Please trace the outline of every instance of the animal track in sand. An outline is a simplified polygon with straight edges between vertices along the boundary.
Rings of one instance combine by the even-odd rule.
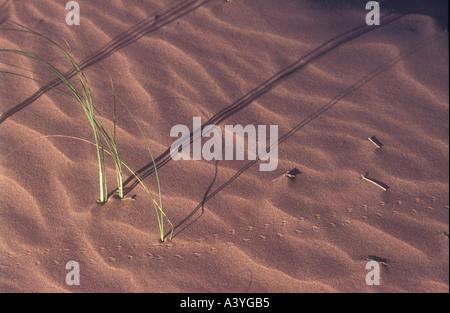
[[[206,258],[236,247],[244,249],[254,245],[266,245],[269,241],[285,240],[289,236],[312,237],[323,231],[338,231],[343,227],[351,227],[353,219],[362,220],[368,220],[373,217],[386,218],[408,214],[417,218],[419,212],[425,213],[437,211],[439,207],[449,210],[448,204],[440,203],[437,197],[429,197],[428,201],[415,198],[409,201],[397,200],[390,202],[379,202],[371,207],[367,204],[357,205],[328,213],[313,213],[309,215],[287,218],[277,221],[247,225],[226,230],[203,237],[197,238],[187,242],[179,243],[175,237],[174,242],[151,244],[147,245],[140,243],[117,243],[109,246],[105,244],[90,248],[64,248],[54,249],[50,247],[37,250],[30,248],[25,248],[21,251],[8,251],[0,267],[2,268],[31,265],[36,266],[42,266],[46,263],[61,266],[72,260],[83,261],[87,264],[95,264],[102,260],[108,263],[118,264],[122,262],[132,263],[141,262],[156,262],[169,260],[180,261],[192,258]],[[352,215],[352,219],[344,218]]]
[[[352,222],[350,221],[352,220],[344,219],[342,224],[343,226],[347,226],[351,225]]]

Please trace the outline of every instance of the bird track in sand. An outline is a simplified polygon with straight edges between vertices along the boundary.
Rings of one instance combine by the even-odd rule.
[[[363,204],[357,207],[350,207],[332,211],[327,214],[312,213],[311,216],[299,216],[290,220],[270,221],[256,225],[243,225],[237,228],[229,229],[223,229],[219,232],[203,237],[183,242],[179,241],[175,238],[173,242],[143,245],[136,243],[108,245],[100,245],[94,248],[86,248],[72,249],[68,248],[56,249],[51,247],[38,249],[30,248],[25,248],[7,252],[0,265],[1,270],[12,267],[33,266],[43,266],[47,264],[58,266],[72,260],[83,261],[89,264],[100,262],[106,262],[112,265],[116,263],[135,263],[150,260],[157,262],[171,260],[180,261],[192,258],[199,258],[217,255],[221,250],[232,249],[236,246],[245,250],[245,246],[260,245],[272,240],[283,240],[287,236],[307,237],[317,235],[322,231],[335,231],[341,227],[348,227],[352,225],[352,220],[361,220],[365,221],[370,218],[396,217],[406,214],[418,218],[418,213],[432,212],[439,208],[448,210],[449,206],[438,202],[437,197],[430,197],[430,203],[419,198],[413,198],[408,205],[399,199],[391,204],[380,202],[376,205],[370,206]],[[443,230],[441,234],[448,234],[448,230]]]

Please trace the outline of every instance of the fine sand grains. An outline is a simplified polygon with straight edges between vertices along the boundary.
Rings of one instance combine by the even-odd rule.
[[[39,85],[17,77],[0,80],[0,154],[0,291],[6,292],[448,292],[448,236],[449,230],[448,157],[448,37],[434,18],[424,14],[385,15],[379,28],[366,28],[362,8],[319,1],[261,0],[257,5],[252,1],[166,1],[116,1],[98,7],[97,1],[78,0],[82,13],[80,26],[65,27],[64,20],[67,10],[53,1],[8,1],[8,18],[54,38],[60,44],[67,41],[89,80],[94,99],[107,123],[113,124],[113,98],[101,85],[110,86],[105,67],[110,71],[116,93],[127,103],[146,135],[157,163],[165,212],[176,227],[173,240],[160,243],[153,208],[133,178],[124,173],[124,187],[133,201],[120,201],[112,198],[103,206],[96,205],[98,169],[91,146],[55,138],[36,141],[11,156],[5,156],[25,142],[38,137],[59,134],[90,138],[82,112],[56,92],[39,90]],[[173,161],[167,152],[174,140],[169,133],[174,124],[191,125],[194,116],[219,125],[279,125],[278,168],[273,172],[259,172],[258,162],[244,161]],[[156,194],[155,176],[148,154],[131,118],[117,119],[118,150],[140,173]],[[33,50],[68,71],[41,41],[1,34],[1,47]],[[381,268],[381,285],[375,289],[365,283],[367,257],[390,261]],[[67,286],[65,280],[67,262],[79,262],[81,275],[80,286]],[[110,158],[105,162],[108,185],[115,185],[115,164]],[[365,173],[390,187],[385,191],[359,177]],[[301,171],[294,179],[281,175],[296,167]],[[366,139],[375,135],[384,146],[378,148]],[[28,63],[20,65],[40,73],[43,69]]]

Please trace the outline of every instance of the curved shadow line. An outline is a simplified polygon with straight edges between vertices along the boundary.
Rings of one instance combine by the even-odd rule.
[[[257,99],[300,70],[306,67],[307,65],[325,55],[334,49],[342,45],[363,35],[380,28],[400,19],[404,15],[398,15],[386,14],[383,18],[383,23],[379,26],[375,27],[365,24],[345,32],[327,41],[308,53],[292,64],[281,71],[274,75],[268,80],[258,86],[250,92],[236,101],[232,104],[217,113],[201,126],[201,129],[210,124],[218,124],[227,118],[243,109]],[[158,170],[171,161],[170,148],[154,159]],[[137,172],[143,179],[154,173],[154,166],[152,161],[137,171]],[[130,184],[130,191],[136,187],[139,183],[132,175],[124,181],[124,185]],[[200,139],[193,137],[192,131],[189,138],[191,144],[195,140]]]
[[[254,278],[253,279],[253,275],[254,277],[252,269],[250,268],[248,269],[250,273],[250,279],[249,284],[244,293],[248,293],[251,287],[252,287],[253,281]]]
[[[194,0],[182,4],[178,4],[140,22],[122,34],[113,39],[112,41],[79,64],[79,68],[83,70],[90,66],[103,60],[111,55],[118,50],[138,40],[149,33],[153,32],[195,10],[201,6],[213,0]],[[61,79],[55,79],[39,89],[32,95],[28,98],[7,111],[0,116],[0,124],[1,124],[14,114],[23,109],[35,101],[48,91],[62,83]],[[63,75],[68,79],[73,77],[77,74],[74,68]]]
[[[180,222],[175,226],[174,225],[174,230],[180,227],[185,223],[201,208],[202,210],[201,214],[194,220],[188,224],[183,227],[182,229],[175,233],[174,231],[172,238],[176,236],[195,222],[205,213],[204,204],[207,200],[206,200],[209,193],[211,189],[217,178],[218,170],[218,161],[219,163],[218,159],[215,163],[215,174],[213,179],[211,183],[207,189],[204,195],[203,199],[200,203],[197,210],[192,211],[189,215],[188,215]]]
[[[391,60],[370,73],[335,97],[327,104],[314,112],[307,117],[285,134],[279,138],[278,143],[270,147],[269,150],[277,147],[281,143],[288,139],[298,131],[336,105],[342,99],[359,89],[379,75],[392,67],[405,58],[409,56],[440,38],[446,35],[439,35],[431,38],[420,44],[408,49]],[[232,177],[226,182],[219,187],[202,201],[182,222],[185,222],[207,202],[235,180],[244,172],[253,165],[256,164],[261,156],[260,156],[255,160],[250,162],[242,168]],[[175,228],[179,227],[182,223],[180,222]],[[164,238],[171,234],[167,233]],[[176,233],[179,234],[181,230]],[[185,226],[182,230],[186,228]]]

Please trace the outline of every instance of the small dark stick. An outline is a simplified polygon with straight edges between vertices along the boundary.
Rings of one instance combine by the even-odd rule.
[[[296,168],[294,168],[284,174],[281,175],[272,181],[273,182],[274,182],[285,176],[292,180],[296,178],[296,175],[301,174],[302,174],[302,172]]]
[[[384,145],[374,136],[368,138],[373,144],[377,146],[378,149],[382,147]]]
[[[373,255],[368,255],[368,256],[364,258],[364,260],[371,261],[375,261],[381,264],[387,268],[388,268],[389,265],[387,264],[391,261],[389,259],[380,257]]]
[[[295,179],[297,174],[299,174],[303,173],[296,168],[295,168],[291,170],[286,173],[285,176],[286,176],[291,179]]]
[[[379,187],[385,191],[386,191],[390,188],[387,185],[377,180],[373,179],[367,177],[368,173],[364,174],[366,175],[361,175],[362,178],[367,181]]]

